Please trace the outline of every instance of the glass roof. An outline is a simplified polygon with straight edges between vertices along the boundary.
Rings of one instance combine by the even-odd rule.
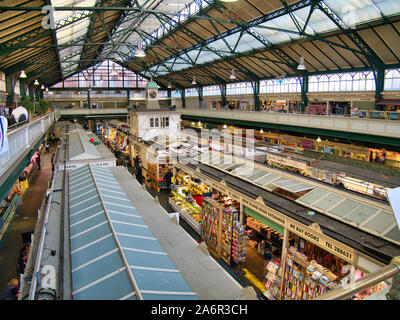
[[[87,33],[90,23],[91,11],[80,11],[76,13],[72,11],[54,11],[53,14],[56,25],[64,20],[66,21],[74,17],[79,18],[76,22],[66,25],[66,26],[56,30],[57,45],[61,45],[73,41],[83,36]],[[96,5],[96,0],[51,0],[51,4],[55,7],[67,7],[71,6],[88,7],[92,7]],[[74,57],[67,60],[77,61],[79,60],[84,46],[76,46],[72,48],[67,47],[59,50],[60,59],[71,54],[73,52],[78,53]],[[63,76],[73,73],[78,68],[78,63],[71,62],[67,63],[61,63]],[[77,42],[82,44],[82,41]]]
[[[210,157],[203,156],[196,159],[199,161],[209,165],[255,184],[271,192],[278,187],[293,193],[311,190],[294,201],[298,203],[339,220],[357,227],[363,230],[395,242],[400,244],[400,234],[395,217],[387,205],[388,210],[383,209],[381,206],[366,202],[360,197],[349,198],[340,193],[336,193],[333,188],[327,190],[317,186],[300,181],[301,179],[292,179],[282,176],[275,169],[256,167],[246,159],[237,157],[232,160],[230,155],[229,158],[230,162],[239,166],[230,172],[225,170],[230,166],[224,162],[224,154],[215,151],[209,153]]]
[[[69,207],[71,258],[72,290],[73,299],[80,300],[95,300],[138,299],[140,294],[142,298],[151,300],[168,299],[174,300],[197,299],[197,297],[158,242],[109,169],[87,165],[69,173]]]
[[[379,19],[384,15],[389,16],[395,15],[400,13],[400,1],[396,0],[323,0],[324,5],[340,19],[344,25],[349,27]],[[310,6],[291,11],[292,17],[288,14],[274,18],[266,22],[250,26],[250,30],[256,34],[267,43],[277,45],[301,38],[298,28],[303,29],[309,16]],[[244,34],[241,39],[239,31],[221,39],[211,42],[208,47],[222,52],[227,56],[265,47],[262,43],[250,34]],[[306,34],[314,35],[339,29],[334,22],[322,11],[316,8],[312,13],[305,29]],[[221,58],[218,54],[207,51],[201,53],[196,63],[201,64],[210,62]],[[182,65],[174,64],[175,56],[163,62],[173,64],[173,70],[176,71],[192,67],[192,64]],[[205,48],[200,42],[187,52],[190,57],[197,57],[199,49]],[[154,76],[160,76],[166,74],[155,70]],[[226,45],[225,40],[231,48],[236,48],[234,52],[229,52],[230,48]],[[297,27],[294,21],[295,20],[298,26]]]

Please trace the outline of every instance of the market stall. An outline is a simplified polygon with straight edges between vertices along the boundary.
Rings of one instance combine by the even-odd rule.
[[[212,196],[202,199],[202,217],[201,236],[212,256],[224,263],[239,277],[246,277],[265,299],[302,300],[312,299],[336,287],[354,280],[352,267],[367,274],[371,272],[370,265],[376,265],[376,259],[368,257],[360,246],[352,247],[333,238],[325,233],[317,223],[305,224],[293,218],[299,210],[303,212],[283,188],[283,182],[279,184],[282,194],[287,195],[278,199],[273,195],[278,193],[265,192],[251,188],[246,183],[235,178],[225,175],[223,180],[216,177],[221,174],[208,166],[201,165],[196,168],[177,163],[176,168],[205,183],[212,189]],[[382,283],[354,298],[359,299],[364,298],[369,294],[386,286]],[[307,219],[313,219],[315,212],[308,210]],[[351,234],[359,234],[360,230],[350,227]],[[251,198],[248,192],[259,195],[257,199]],[[329,227],[333,227],[337,223],[333,220],[329,222]],[[274,199],[278,202],[281,209],[276,208]],[[365,232],[362,237],[370,237]],[[289,216],[282,212],[291,212]]]
[[[179,213],[180,217],[186,221],[192,228],[195,231],[200,235],[201,234],[202,214],[202,208],[201,208],[203,201],[207,197],[211,196],[211,189],[204,183],[192,177],[181,170],[179,170],[175,175],[175,179],[174,183],[171,187],[171,192],[169,200],[169,204]]]

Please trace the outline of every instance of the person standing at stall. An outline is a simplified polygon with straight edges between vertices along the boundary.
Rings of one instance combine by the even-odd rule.
[[[139,183],[142,184],[142,177],[143,179],[142,172],[142,168],[140,164],[139,164],[137,168],[136,166],[136,178]]]
[[[172,173],[170,168],[168,168],[168,170],[165,175],[164,178],[166,181],[167,191],[170,191],[170,187],[172,182],[173,173]]]

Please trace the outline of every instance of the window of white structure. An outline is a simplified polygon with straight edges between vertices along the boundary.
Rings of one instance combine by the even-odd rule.
[[[162,120],[161,124],[162,128],[168,128],[169,126],[169,118],[168,116],[164,116],[160,119]]]
[[[400,69],[392,69],[390,70],[386,70],[385,75],[384,90],[394,90],[399,91],[400,89]]]
[[[203,96],[216,96],[221,95],[221,91],[219,86],[215,85],[216,86],[207,86],[203,87]]]
[[[160,120],[158,116],[151,116],[149,119],[150,128],[159,128],[160,126]]]

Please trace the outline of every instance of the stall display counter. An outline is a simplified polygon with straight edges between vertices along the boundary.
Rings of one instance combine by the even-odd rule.
[[[184,196],[175,191],[171,191],[174,197],[169,198],[169,203],[172,207],[175,210],[179,213],[180,217],[186,221],[198,234],[201,234],[201,222],[202,224],[201,208],[197,204],[186,201]]]

